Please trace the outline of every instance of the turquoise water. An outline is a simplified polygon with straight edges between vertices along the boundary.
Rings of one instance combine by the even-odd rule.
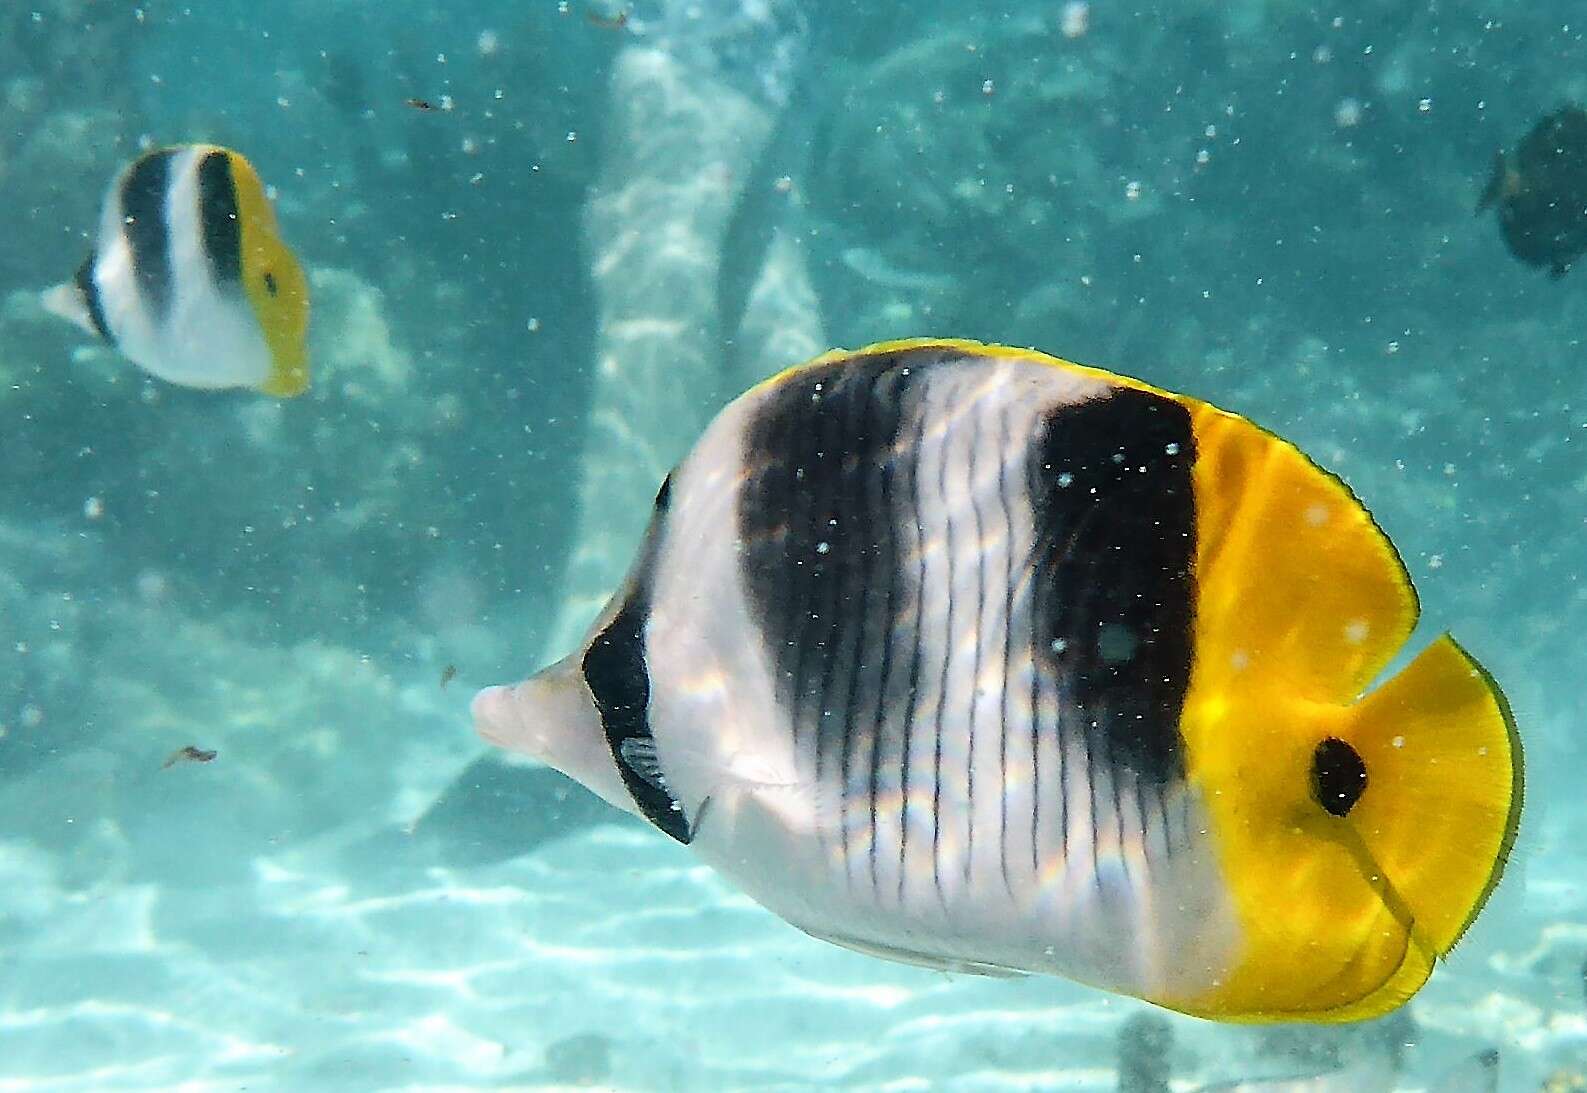
[[[1398,545],[1422,596],[1424,633],[1452,629],[1505,686],[1528,748],[1528,809],[1508,877],[1472,933],[1385,1036],[1405,1043],[1401,1087],[1421,1088],[1466,1052],[1499,1047],[1503,1089],[1536,1090],[1549,1072],[1587,1066],[1582,696],[1587,435],[1580,270],[1554,282],[1508,255],[1492,219],[1472,217],[1493,156],[1561,102],[1587,100],[1587,51],[1570,5],[1411,4],[1324,8],[1278,2],[877,6],[744,0],[424,4],[30,1],[0,13],[0,1089],[817,1088],[1114,1089],[1120,1023],[1146,1007],[1053,980],[989,981],[885,964],[814,942],[754,906],[678,847],[539,771],[487,761],[467,717],[471,694],[563,655],[625,567],[657,483],[719,406],[759,377],[829,346],[932,333],[1026,344],[1208,398],[1290,437],[1350,483]],[[153,379],[40,310],[36,293],[77,269],[108,178],[146,144],[211,140],[245,151],[274,190],[282,227],[313,279],[315,386],[298,400],[184,390]],[[1372,1032],[1271,1034],[1171,1018],[1175,1089],[1248,1075],[1316,1071],[1366,1053]],[[185,744],[217,751],[214,762],[161,765]]]

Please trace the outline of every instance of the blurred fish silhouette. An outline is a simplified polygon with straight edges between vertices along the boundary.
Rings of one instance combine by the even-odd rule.
[[[1446,634],[1368,693],[1412,633],[1419,605],[1398,553],[1346,486],[1278,437],[1201,401],[1027,350],[927,339],[830,354],[761,383],[726,407],[660,488],[651,525],[630,574],[577,652],[520,684],[484,689],[472,703],[478,731],[490,742],[539,757],[694,851],[763,904],[808,933],[861,952],[950,971],[1055,973],[1209,1019],[1349,1022],[1389,1012],[1416,992],[1481,910],[1502,869],[1521,809],[1521,748],[1498,685]]]
[[[273,211],[260,178],[242,154],[212,145],[190,144],[149,151],[120,172],[105,195],[97,238],[73,281],[46,291],[44,307],[103,339],[153,375],[183,386],[210,389],[250,387],[281,398],[299,394],[309,386],[307,339],[309,287],[301,267],[279,235]]]
[[[1508,158],[1502,150],[1495,153],[1493,172],[1476,208],[1479,214],[1490,207],[1496,208],[1503,240],[1512,254],[1525,264],[1547,268],[1552,279],[1560,278],[1587,249],[1587,114],[1575,106],[1565,106],[1539,121]]]

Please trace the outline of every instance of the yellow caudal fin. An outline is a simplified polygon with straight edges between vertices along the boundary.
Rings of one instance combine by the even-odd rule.
[[[1413,920],[1412,937],[1439,957],[1447,954],[1478,914],[1499,879],[1517,832],[1522,802],[1522,750],[1510,710],[1495,680],[1449,636],[1444,634],[1405,668],[1350,710],[1344,735],[1359,753],[1368,772],[1369,784],[1348,819]]]

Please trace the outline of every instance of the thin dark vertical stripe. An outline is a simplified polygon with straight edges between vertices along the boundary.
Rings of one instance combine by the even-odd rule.
[[[1097,754],[1094,745],[1096,732],[1083,730],[1081,734],[1084,748],[1091,843],[1092,880],[1100,892],[1101,888],[1101,875],[1098,869],[1100,844],[1099,835],[1099,821],[1097,779]],[[1097,727],[1097,723],[1093,722],[1088,728],[1094,731]]]
[[[849,856],[848,819],[855,738],[862,728],[858,720],[859,690],[867,665],[862,661],[871,648],[865,641],[870,622],[871,588],[875,580],[874,566],[878,553],[874,539],[875,531],[868,518],[876,511],[862,501],[858,488],[848,502],[835,537],[843,543],[842,571],[857,585],[858,603],[854,602],[853,591],[845,597],[844,612],[853,611],[854,623],[843,627],[837,659],[845,664],[848,674],[841,725],[842,735],[840,761],[844,823],[843,851],[846,883],[853,885],[853,872],[847,868]],[[845,451],[870,453],[869,439],[877,426],[875,393],[871,380],[857,375],[852,382],[866,384],[865,393],[850,395],[860,420],[845,438]],[[855,467],[857,477],[868,484],[872,469],[862,464]],[[849,655],[842,655],[852,633],[853,646]],[[877,733],[872,725],[873,742]]]
[[[944,630],[945,646],[939,677],[938,695],[933,721],[934,759],[932,820],[933,824],[933,876],[939,897],[945,904],[946,898],[942,888],[940,863],[943,730],[943,716],[954,649],[954,579],[954,527],[951,510],[947,504],[947,468],[950,451],[950,430],[944,429],[937,478],[937,497],[943,513],[943,529],[947,575],[944,587],[947,598],[947,616]]]
[[[986,629],[985,609],[986,601],[986,579],[984,522],[976,486],[981,432],[980,425],[982,415],[972,410],[970,416],[972,425],[967,476],[976,550],[976,610],[973,632],[977,638],[973,644],[972,670],[968,695],[968,792],[967,843],[964,868],[965,878],[969,878],[973,869],[976,822],[976,757],[977,721],[982,642]]]
[[[796,765],[803,775],[814,767],[813,755],[808,764],[803,761],[815,733],[807,718],[809,691],[806,673],[812,643],[813,605],[797,597],[786,597],[774,601],[781,609],[786,621],[780,632],[788,635],[793,647],[792,665],[788,678],[788,697]],[[765,438],[766,450],[778,450],[770,445],[786,444],[794,482],[798,482],[814,456],[813,430],[793,428],[792,415],[774,414],[769,423],[770,436]],[[807,489],[792,489],[785,535],[785,551],[802,549],[807,544],[803,532],[811,523],[812,492]],[[815,564],[817,559],[788,554],[783,563],[791,570]]]
[[[897,450],[888,450],[876,469],[875,481],[878,494],[871,509],[881,515],[876,534],[886,536],[887,548],[879,552],[879,563],[887,568],[885,598],[881,617],[883,621],[881,659],[876,684],[875,702],[870,721],[873,727],[869,760],[870,879],[873,893],[878,889],[877,863],[879,842],[878,803],[882,745],[890,698],[894,646],[899,638],[899,616],[897,598],[902,562],[899,552],[896,505],[893,495],[893,481],[897,460]],[[898,410],[901,419],[903,398],[907,387],[895,372],[880,395],[884,402]]]
[[[848,837],[850,753],[854,731],[852,683],[862,670],[857,661],[865,655],[861,637],[866,620],[867,585],[865,567],[867,549],[863,510],[844,487],[829,496],[830,511],[824,512],[819,534],[827,541],[826,582],[833,594],[827,621],[820,719],[817,734],[821,770],[825,771],[829,751],[840,780],[837,795],[841,849],[846,869],[851,845]],[[869,374],[855,370],[834,381],[834,396],[842,383],[842,412],[827,413],[837,427],[836,440],[825,449],[824,458],[833,461],[837,473],[829,477],[839,483],[849,483],[849,462],[868,449],[866,426],[870,409]],[[842,716],[834,718],[838,696],[843,698]]]
[[[909,489],[912,499],[909,520],[912,527],[916,566],[916,597],[908,689],[909,701],[902,729],[901,824],[899,855],[898,901],[903,902],[906,887],[908,838],[910,826],[910,777],[912,749],[923,657],[924,614],[926,607],[925,531],[922,516],[924,510],[920,493],[920,468],[926,431],[928,403],[923,389],[916,408],[917,419],[909,466]]]
[[[815,746],[815,778],[818,785],[824,777],[828,735],[825,730],[829,719],[829,696],[836,660],[833,642],[837,617],[841,609],[842,583],[835,578],[828,560],[833,554],[829,527],[825,521],[826,511],[818,506],[813,513],[819,529],[815,534],[829,546],[826,555],[818,554],[810,560],[821,578],[819,584],[822,593],[817,609],[816,645],[820,656],[821,672],[816,691],[813,731]],[[828,411],[816,414],[823,428],[815,455],[816,461],[822,461],[843,450],[842,417],[840,413]],[[826,825],[821,825],[824,843]]]
[[[1032,867],[1034,875],[1040,876],[1041,790],[1041,774],[1040,753],[1043,724],[1042,720],[1040,655],[1037,646],[1040,631],[1035,623],[1045,609],[1044,582],[1027,577],[1031,584],[1029,599],[1031,677],[1030,681],[1032,777],[1033,782],[1031,827]],[[1027,497],[1032,506],[1041,493],[1039,449],[1027,449],[1026,459]],[[1041,543],[1041,531],[1033,519],[1031,555],[1028,565],[1030,574],[1035,574]],[[1056,733],[1058,726],[1054,725],[1052,730]]]
[[[144,156],[134,163],[123,179],[119,195],[123,222],[122,226],[131,252],[131,262],[140,297],[146,302],[150,315],[162,320],[169,307],[171,284],[167,198],[171,165],[176,154],[175,150],[167,149]]]
[[[997,447],[998,459],[998,494],[1004,538],[1004,597],[1002,639],[1002,670],[1000,688],[999,738],[1000,756],[1000,863],[1006,891],[1013,892],[1009,869],[1009,789],[1008,782],[1009,716],[1009,689],[1012,670],[1011,661],[1014,611],[1014,519],[1007,488],[1007,472],[1009,429],[1008,409],[1005,405],[1000,411]]]

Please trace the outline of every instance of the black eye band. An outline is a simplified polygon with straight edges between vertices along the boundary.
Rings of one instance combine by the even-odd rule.
[[[1313,755],[1311,776],[1313,796],[1328,814],[1342,818],[1349,813],[1366,789],[1368,782],[1366,767],[1359,753],[1349,744],[1336,738],[1330,737],[1319,743]]]

